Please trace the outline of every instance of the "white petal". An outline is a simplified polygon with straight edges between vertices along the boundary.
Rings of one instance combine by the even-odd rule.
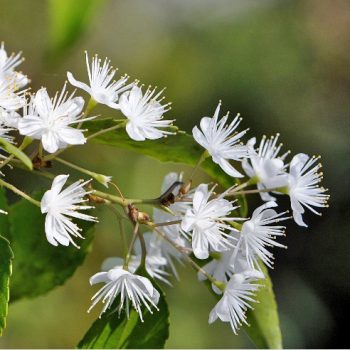
[[[92,285],[103,282],[107,282],[109,281],[108,274],[107,272],[101,272],[94,274],[89,280],[90,284]]]
[[[198,186],[195,192],[193,199],[193,207],[197,212],[205,201],[206,202],[208,195],[208,185],[206,184],[202,184]]]
[[[192,237],[192,246],[194,255],[199,259],[206,259],[209,257],[208,246],[208,240],[201,233],[196,230],[194,230]]]
[[[236,170],[226,159],[220,158],[218,159],[218,163],[223,170],[229,175],[233,177],[237,177],[240,178],[244,176]]]
[[[91,88],[86,84],[82,82],[76,80],[72,74],[71,72],[67,72],[67,78],[70,84],[81,89],[85,91],[89,94],[91,95],[92,93]]]
[[[126,130],[130,138],[136,141],[144,141],[145,139],[145,138],[140,129],[133,123],[129,121],[126,126]]]
[[[62,104],[56,109],[56,113],[64,116],[68,116],[72,118],[74,118],[79,115],[82,111],[85,102],[83,98],[81,97],[75,97],[73,98],[68,100]]]
[[[59,137],[65,144],[72,145],[77,145],[84,144],[86,143],[86,139],[83,134],[81,130],[72,128],[70,127],[64,127],[66,128],[62,128],[59,132]]]
[[[202,146],[202,147],[207,148],[208,144],[206,139],[202,132],[201,132],[197,126],[195,126],[192,130],[192,134],[196,142]]]
[[[36,108],[38,112],[41,116],[48,116],[53,107],[52,104],[51,100],[47,92],[46,88],[42,88],[36,92],[34,99],[34,103]]]
[[[55,134],[53,132],[49,131],[42,135],[42,143],[43,147],[48,153],[52,153],[56,152],[59,148],[59,140]]]
[[[308,227],[307,223],[306,225],[302,218],[302,214],[299,211],[293,210],[293,217],[296,223],[300,226],[304,227]]]

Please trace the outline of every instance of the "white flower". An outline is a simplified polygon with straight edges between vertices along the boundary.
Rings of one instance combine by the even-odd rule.
[[[21,53],[14,54],[13,52],[9,57],[4,47],[4,43],[1,43],[0,50],[0,81],[8,80],[13,81],[14,85],[16,86],[16,90],[23,87],[28,84],[29,80],[26,76],[19,72],[15,71],[15,68],[22,63],[24,59],[21,57]]]
[[[54,98],[50,99],[46,89],[42,88],[36,93],[18,124],[20,134],[29,136],[35,139],[41,140],[44,149],[49,153],[53,153],[60,149],[67,147],[67,145],[77,145],[84,144],[86,141],[82,131],[71,126],[72,125],[83,121],[92,119],[93,117],[81,119],[81,112],[84,105],[84,101],[82,97],[74,97],[74,92],[68,97],[65,84],[60,94],[56,93]]]
[[[0,137],[8,142],[12,143],[14,142],[13,140],[14,138],[7,134],[13,129],[8,127],[3,123],[0,120]]]
[[[8,131],[9,132],[14,129],[12,129],[7,127],[2,123],[0,121],[0,137],[10,143],[14,143],[14,139],[12,136],[8,135]],[[0,146],[0,150],[3,152],[5,152],[5,154],[1,154],[0,152],[0,162],[1,160],[2,159],[7,159],[8,155],[5,150],[1,147]],[[0,170],[0,175],[4,176],[4,175]]]
[[[79,213],[78,210],[86,210],[94,207],[83,205],[81,204],[87,201],[83,198],[89,193],[84,190],[84,186],[90,181],[77,181],[63,190],[62,189],[67,180],[70,175],[58,175],[54,179],[50,190],[46,191],[41,201],[41,213],[47,213],[45,220],[45,231],[48,242],[56,247],[59,244],[67,246],[71,243],[75,246],[78,247],[71,237],[76,237],[83,238],[80,233],[81,229],[77,225],[73,223],[69,217],[90,221],[97,221],[96,218],[86,214]]]
[[[213,259],[208,263],[202,267],[203,270],[214,277],[215,280],[221,282],[226,283],[235,271],[235,263],[233,257],[234,251],[234,247],[226,251],[214,254]],[[201,272],[198,272],[198,280],[202,281],[207,279],[206,275]],[[215,293],[220,294],[222,293],[220,289],[213,284],[212,283],[212,288]]]
[[[223,231],[226,230],[232,231],[234,229],[225,222],[237,220],[237,218],[227,217],[235,208],[231,202],[223,198],[225,193],[218,197],[210,200],[214,187],[210,192],[208,189],[208,185],[202,183],[195,191],[193,199],[193,205],[191,209],[188,209],[181,223],[181,228],[187,233],[192,232],[192,246],[194,255],[200,259],[204,259],[208,258],[210,249],[217,251],[222,251],[227,250],[233,245],[232,241],[233,237]]]
[[[270,201],[254,210],[253,214],[250,220],[245,221],[239,234],[239,240],[237,244],[237,249],[240,249],[243,257],[245,257],[250,268],[259,268],[258,262],[260,258],[267,266],[271,268],[273,264],[273,254],[266,247],[277,247],[286,248],[285,246],[275,241],[277,236],[284,236],[285,226],[275,225],[277,223],[289,219],[289,217],[282,216],[287,212],[278,213],[274,210],[270,208],[277,207],[276,202]]]
[[[245,272],[236,274],[232,276],[225,289],[223,296],[210,313],[209,318],[209,324],[213,323],[218,318],[224,322],[229,322],[234,333],[237,334],[237,331],[242,323],[248,324],[246,320],[246,312],[248,308],[252,308],[249,303],[251,302],[255,302],[254,298],[254,293],[261,285],[252,282],[265,277],[260,271],[247,271]]]
[[[115,299],[120,295],[120,299],[118,309],[119,314],[124,308],[129,319],[129,299],[134,308],[138,313],[142,322],[143,322],[141,306],[145,306],[151,314],[152,312],[151,306],[158,310],[157,306],[159,299],[159,293],[153,286],[149,279],[141,276],[135,275],[121,268],[115,268],[105,272],[100,272],[94,275],[90,279],[90,284],[93,285],[97,283],[106,283],[92,298],[92,304],[88,311],[88,312],[100,301],[105,304],[100,314],[100,316],[108,309],[111,307]]]
[[[143,96],[142,89],[136,85],[131,90],[124,93],[120,96],[119,106],[122,112],[128,120],[126,127],[126,130],[131,139],[138,141],[143,141],[150,138],[152,140],[160,138],[173,133],[165,130],[161,130],[162,128],[166,128],[172,125],[173,120],[163,120],[163,114],[169,110],[169,103],[162,105],[160,102],[164,99],[160,97],[163,91],[156,93],[156,89],[151,90],[149,87]]]
[[[257,187],[260,189],[277,188],[286,186],[287,182],[287,175],[285,171],[286,165],[285,166],[284,161],[289,152],[284,153],[283,155],[279,155],[282,145],[282,144],[277,145],[279,134],[268,139],[264,135],[261,141],[257,152],[255,151],[254,146],[256,142],[255,138],[250,139],[247,144],[249,149],[250,156],[249,159],[243,159],[242,166],[247,175],[251,178],[256,177],[258,181]],[[260,192],[261,198],[265,201],[275,200],[276,199],[268,194],[268,193]]]
[[[26,91],[25,90],[19,91],[15,91],[16,89],[15,83],[11,80],[0,80],[0,108],[2,108],[8,111],[14,111],[18,109],[23,107],[25,104],[25,100],[24,95]]]
[[[248,131],[246,130],[234,134],[242,119],[237,115],[230,124],[225,125],[228,118],[228,113],[219,121],[218,121],[221,104],[221,101],[218,105],[212,118],[207,117],[203,117],[200,122],[201,131],[196,125],[192,131],[194,139],[203,147],[206,149],[211,156],[213,161],[219,165],[228,175],[235,177],[243,177],[243,175],[236,170],[229,162],[229,160],[241,161],[248,156],[248,147],[244,145],[239,144],[239,139]]]
[[[122,77],[116,82],[114,78],[116,71],[113,67],[110,66],[110,61],[106,57],[103,63],[100,58],[96,55],[92,58],[91,67],[89,60],[88,54],[86,51],[86,63],[88,72],[88,76],[90,85],[84,83],[76,80],[70,72],[67,72],[68,81],[74,86],[84,90],[97,102],[108,106],[115,109],[119,109],[119,105],[117,103],[119,96],[119,94],[127,90],[132,87],[134,83],[127,85],[125,85],[128,79],[127,75]]]
[[[21,117],[16,111],[11,111],[5,110],[5,109],[0,107],[0,123],[1,123],[5,126],[10,128],[14,128],[16,129],[18,128],[18,124]]]
[[[318,212],[312,207],[327,207],[327,202],[329,198],[329,195],[324,194],[327,190],[324,188],[319,186],[323,174],[317,171],[323,166],[321,164],[313,165],[318,161],[319,157],[310,157],[305,154],[301,153],[294,156],[290,164],[290,168],[288,180],[288,192],[290,197],[294,220],[298,225],[307,227],[302,218],[302,215],[305,211],[304,207],[308,208],[309,210],[318,215],[322,214]]]
[[[241,251],[236,247],[232,247],[231,249],[223,252],[211,254],[213,259],[208,263],[201,268],[214,277],[214,279],[218,281],[226,284],[233,274],[237,273],[241,273],[250,270],[255,271],[255,269],[252,269],[247,262],[247,258],[243,257]],[[222,294],[222,291],[214,284],[212,284],[212,288],[214,292],[218,294]],[[201,281],[208,279],[202,272],[198,272],[198,279]]]

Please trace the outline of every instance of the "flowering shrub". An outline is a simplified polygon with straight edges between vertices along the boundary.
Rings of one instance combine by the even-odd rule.
[[[172,119],[164,119],[164,114],[170,110],[170,104],[163,102],[163,90],[145,88],[137,81],[130,81],[128,75],[118,78],[108,59],[102,60],[96,55],[91,60],[86,52],[88,84],[77,80],[71,72],[67,73],[68,83],[90,94],[89,101],[69,91],[67,84],[51,98],[45,87],[29,94],[29,79],[16,69],[22,61],[20,53],[8,55],[3,44],[0,50],[0,119],[1,169],[7,174],[1,173],[0,184],[3,190],[10,191],[23,198],[13,204],[7,204],[5,192],[1,191],[0,252],[1,268],[0,329],[4,329],[8,300],[41,294],[64,282],[87,255],[94,224],[98,221],[93,210],[96,205],[105,205],[113,210],[119,223],[120,243],[126,246],[124,257],[107,257],[101,265],[101,271],[91,275],[90,284],[101,286],[93,296],[90,308],[100,308],[100,316],[77,346],[84,348],[163,347],[168,335],[168,309],[160,284],[171,285],[172,276],[179,278],[176,268],[177,263],[187,264],[198,272],[198,279],[205,282],[217,300],[209,314],[209,323],[219,320],[229,323],[235,334],[242,324],[252,326],[246,330],[258,347],[281,347],[276,307],[267,270],[274,264],[273,247],[286,248],[280,241],[284,236],[286,220],[293,219],[297,225],[308,227],[303,218],[306,209],[320,216],[319,208],[327,206],[328,195],[320,183],[322,176],[318,159],[301,153],[290,157],[288,152],[282,153],[278,135],[267,138],[242,140],[249,131],[240,129],[241,116],[221,115],[221,101],[216,108],[213,117],[203,117],[190,136],[177,128]],[[111,176],[97,173],[62,159],[61,154],[68,148],[89,142],[97,142],[119,147],[125,147],[161,160],[193,165],[191,174],[169,173],[160,186],[160,194],[151,199],[129,198]],[[18,167],[52,180],[51,188],[40,194],[29,195],[11,183],[11,172]],[[58,162],[81,173],[84,180],[71,182],[68,174],[52,174],[51,162]],[[99,103],[121,112],[122,119],[106,118],[92,114]],[[214,179],[212,184],[198,184],[195,177],[200,167]],[[246,195],[260,195],[261,205],[247,212]],[[280,196],[289,196],[292,215],[279,209]],[[40,234],[22,238],[25,225],[35,227]],[[37,279],[31,284],[21,285],[27,271]],[[144,203],[149,210],[142,212],[137,208]],[[25,260],[25,253],[30,254],[34,264]],[[130,229],[124,229],[123,221],[130,223]],[[255,301],[260,301],[260,306],[253,309]],[[105,187],[104,191],[98,189],[99,183]],[[15,267],[11,277],[11,264]]]

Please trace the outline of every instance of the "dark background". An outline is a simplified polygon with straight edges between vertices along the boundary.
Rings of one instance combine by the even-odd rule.
[[[75,42],[61,50],[53,47],[56,23],[52,14],[55,1],[33,0],[0,0],[0,37],[10,51],[23,51],[26,59],[21,68],[31,77],[33,91],[45,84],[52,93],[62,87],[67,69],[86,80],[84,50],[111,58],[113,64],[144,83],[167,87],[166,97],[174,103],[169,116],[176,118],[179,126],[188,131],[205,115],[212,115],[219,99],[223,99],[223,109],[242,114],[244,127],[250,127],[249,136],[280,133],[286,148],[295,153],[321,154],[325,177],[324,183],[331,195],[330,207],[321,218],[312,215],[305,217],[311,228],[307,230],[290,223],[285,241],[290,249],[277,251],[275,268],[271,273],[278,302],[285,347],[302,348],[335,348],[350,347],[344,341],[348,328],[350,284],[349,184],[350,42],[350,2],[338,0],[273,1],[267,0],[202,0],[98,1],[86,20],[88,25]],[[119,244],[111,227],[112,216],[104,211],[99,213],[100,219],[93,250],[85,263],[65,285],[36,300],[24,300],[11,305],[7,328],[0,342],[0,347],[74,347],[96,315],[85,314],[92,292],[87,282],[89,277],[97,271],[104,258],[117,253]],[[171,333],[167,347],[209,348],[252,347],[244,332],[234,337],[227,324],[207,325],[208,314],[214,303],[206,288],[198,283],[194,272],[180,267],[181,283],[174,281],[174,289],[167,289],[171,313]],[[132,153],[101,146],[88,146],[67,152],[68,158],[92,169],[114,176],[124,193],[146,197],[159,192],[162,177],[170,170],[180,170],[179,166],[159,163]],[[24,174],[18,173],[16,179],[31,182]],[[251,207],[257,198],[251,198]]]

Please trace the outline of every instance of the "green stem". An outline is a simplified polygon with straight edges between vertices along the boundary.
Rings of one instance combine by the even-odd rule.
[[[123,219],[127,220],[129,219],[125,217],[121,214],[119,212],[114,206],[112,203],[111,203],[106,206],[116,215],[119,226],[120,233],[122,245],[124,250],[124,254],[126,255],[128,250],[128,248],[126,240],[124,227],[123,223]]]
[[[154,223],[154,226],[157,227],[167,226],[179,224],[181,223],[181,220],[174,220],[176,221],[171,221],[159,223]]]
[[[83,112],[85,118],[89,115],[92,110],[96,107],[98,103],[91,97],[90,97],[89,101],[85,110],[84,113]],[[80,121],[77,127],[79,130],[82,127],[83,123],[83,121]]]
[[[258,182],[258,178],[255,176],[251,178],[247,181],[243,183],[238,185],[238,186],[233,189],[234,192],[241,190],[247,187],[247,186],[254,185]]]
[[[38,156],[40,160],[43,158],[43,147],[42,142],[39,142],[38,149]]]
[[[158,205],[157,199],[137,199],[123,198],[115,195],[109,194],[106,193],[101,191],[95,190],[93,190],[93,194],[101,198],[106,199],[114,203],[120,204],[124,207],[128,206],[130,204],[147,204],[159,206]]]
[[[237,191],[235,189],[231,192],[226,195],[225,197],[232,196],[244,195],[251,194],[266,192],[281,192],[285,189],[284,188],[271,188],[267,189],[261,189]]]
[[[145,240],[143,234],[139,231],[141,230],[137,229],[138,239],[139,237],[141,248],[141,258],[140,267],[146,269],[146,259],[147,253]],[[138,225],[138,223],[135,224]]]
[[[86,108],[84,112],[84,115],[85,117],[89,115],[92,110],[97,106],[98,102],[91,97],[90,98]]]
[[[89,140],[97,136],[99,136],[105,133],[121,128],[125,126],[127,121],[124,121],[121,123],[108,128],[104,129],[101,130],[92,134],[87,137],[87,140]]]
[[[201,156],[198,161],[191,174],[189,181],[192,182],[194,176],[196,172],[202,163],[206,158],[210,156],[207,150],[205,150],[201,155]]]
[[[111,131],[118,129],[124,126],[125,126],[127,121],[123,121],[122,123],[106,129],[101,130],[93,134],[89,135],[86,139],[87,140],[89,140],[95,137],[105,133]],[[51,160],[55,158],[60,154],[71,147],[72,146],[68,146],[64,149],[58,150],[58,151],[52,154],[48,155],[43,158],[43,161],[46,161]]]
[[[109,186],[107,185],[110,180],[110,177],[104,176],[106,175],[96,173],[81,167],[77,165],[67,161],[61,158],[57,157],[56,156],[55,160],[78,171],[82,173],[90,176],[100,183],[107,187]]]
[[[57,161],[67,166],[80,172],[90,176],[93,177],[97,174],[93,172],[79,166],[65,160],[61,158],[57,157],[56,160]]]
[[[229,224],[233,227],[239,231],[241,231],[243,225],[236,222],[230,221],[229,220]]]
[[[128,264],[129,264],[132,253],[132,250],[135,242],[138,235],[138,231],[139,225],[140,224],[136,223],[134,229],[133,234],[129,247],[127,254],[125,258],[124,266],[122,267],[127,270],[128,270]]]
[[[130,204],[147,204],[157,206],[159,206],[157,199],[137,199],[125,198],[103,192],[104,191],[93,190],[93,194],[101,198],[120,205],[124,207],[126,207]],[[30,173],[52,180],[56,177],[52,174],[51,173],[40,170],[41,171],[35,171]],[[15,162],[17,163],[13,163],[14,166],[23,170],[30,171],[24,167],[19,163]]]
[[[40,202],[34,199],[24,192],[20,190],[16,187],[15,186],[4,181],[0,179],[0,186],[4,187],[10,190],[20,196],[24,198],[33,204],[39,207],[40,209]]]

